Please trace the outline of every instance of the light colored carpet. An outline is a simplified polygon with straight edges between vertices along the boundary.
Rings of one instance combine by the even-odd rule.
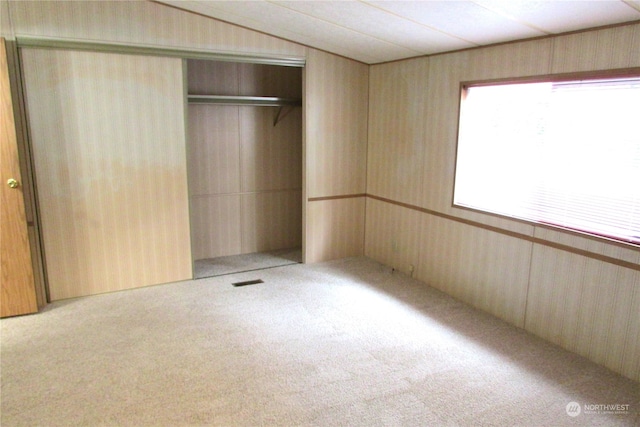
[[[256,270],[283,266],[302,262],[301,248],[294,248],[292,249],[282,249],[273,251],[238,255],[220,257],[198,260],[194,261],[194,276],[196,279]]]
[[[225,426],[383,426],[513,425],[530,426],[640,425],[640,385],[461,303],[429,287],[362,257],[314,265],[303,264],[56,302],[37,315],[1,320],[2,426],[147,426],[218,425]],[[588,404],[630,405],[628,410],[618,415],[585,413]],[[574,400],[581,405],[582,413],[576,417],[567,416],[566,405]],[[235,288],[232,282],[262,278],[264,284]]]

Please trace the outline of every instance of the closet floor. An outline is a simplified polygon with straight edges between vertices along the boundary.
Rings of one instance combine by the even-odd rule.
[[[224,275],[234,273],[270,268],[299,263],[302,263],[302,257],[301,248],[294,248],[292,249],[283,249],[272,251],[228,256],[198,260],[194,261],[194,279]]]

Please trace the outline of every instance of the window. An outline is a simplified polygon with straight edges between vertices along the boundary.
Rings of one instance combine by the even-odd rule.
[[[599,79],[482,85],[471,85],[463,88],[460,117],[454,197],[454,205],[465,207],[578,231],[640,245],[640,76],[631,78]]]

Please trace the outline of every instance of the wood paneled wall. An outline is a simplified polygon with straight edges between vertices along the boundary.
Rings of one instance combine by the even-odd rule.
[[[278,109],[274,107],[263,107],[191,104],[188,109],[188,142],[192,233],[194,260],[280,249],[300,247],[302,242],[302,116],[300,107],[284,109],[277,126],[272,125]],[[188,93],[193,94],[302,97],[302,71],[296,68],[191,60],[187,62],[188,76]]]
[[[305,76],[305,156],[306,222],[305,231],[306,245],[305,262],[316,262],[345,257],[362,255],[364,251],[364,231],[365,205],[363,196],[366,190],[367,117],[368,105],[368,66],[360,63],[309,48]],[[315,102],[322,97],[323,102]]]
[[[409,209],[393,204],[371,198],[366,200],[366,255],[407,274],[411,275],[419,265],[420,259],[422,220],[423,214],[417,211]]]
[[[370,102],[369,123],[367,192],[380,196],[411,204],[419,204],[422,199],[422,179],[424,172],[424,163],[428,148],[425,142],[427,127],[429,89],[428,84],[429,58],[424,58],[381,65],[371,67],[369,93]]]
[[[306,247],[307,262],[315,262],[363,255],[365,199],[364,197],[352,197],[343,199],[327,200],[320,200],[308,202],[307,209],[307,220],[315,225],[307,230],[307,236],[308,242],[314,242]]]
[[[590,258],[540,245],[534,245],[527,308],[526,329],[544,338],[636,380],[640,380],[640,271],[620,267]]]
[[[307,190],[309,198],[356,194],[365,192],[366,188],[367,119],[368,105],[368,66],[360,63],[325,53],[311,48],[307,59],[305,103],[306,113],[306,125],[308,129],[307,144]],[[320,98],[320,94],[324,94],[324,102],[318,103],[313,100]]]
[[[10,19],[9,14],[9,5],[7,0],[0,0],[0,37],[9,38],[13,38],[13,30]]]
[[[618,27],[372,66],[370,72],[370,99],[366,225],[365,255],[407,272],[414,266],[414,277],[555,343],[589,358],[635,380],[640,379],[640,250],[503,218],[453,207],[452,203],[460,87],[460,81],[504,78],[640,66],[640,24]]]

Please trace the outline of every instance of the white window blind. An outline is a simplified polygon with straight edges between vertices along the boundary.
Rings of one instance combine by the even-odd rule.
[[[461,105],[454,201],[457,205],[575,230],[628,242],[640,245],[640,78],[472,86],[465,89]]]

